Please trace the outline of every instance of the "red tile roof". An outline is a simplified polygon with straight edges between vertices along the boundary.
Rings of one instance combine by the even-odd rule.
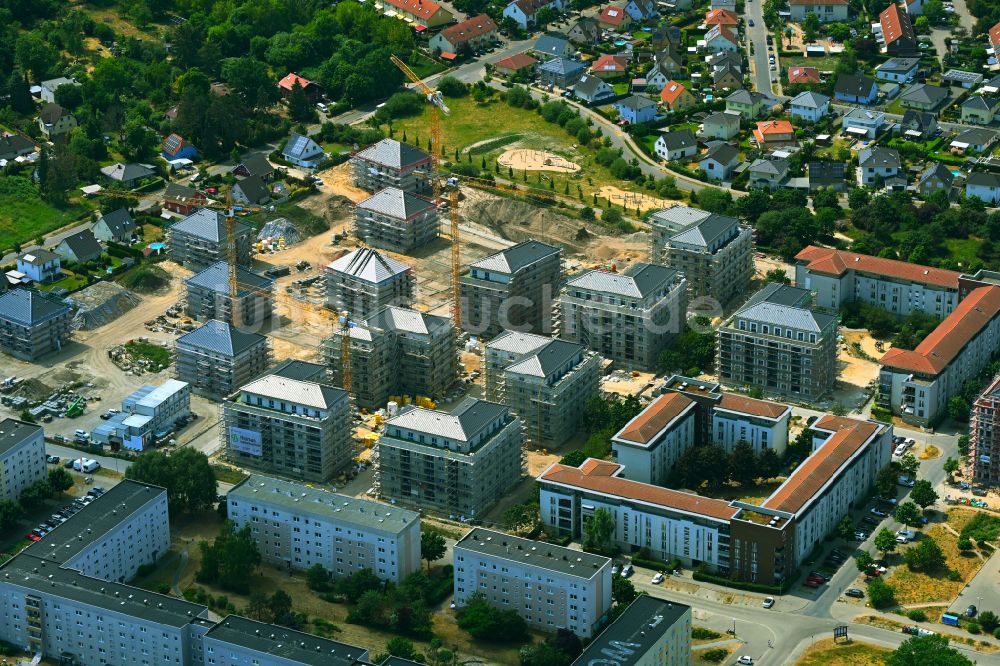
[[[805,264],[810,271],[837,276],[841,276],[848,270],[862,271],[866,273],[907,280],[916,283],[958,289],[960,273],[952,271],[867,255],[809,245],[796,256],[797,261]]]
[[[612,5],[604,8],[599,16],[599,21],[611,25],[620,26],[627,15],[623,8]]]
[[[818,69],[814,67],[799,67],[789,67],[788,72],[788,79],[790,84],[820,83],[820,77]]]
[[[441,9],[439,5],[429,0],[383,0],[385,4],[391,5],[397,9],[403,12],[425,20],[432,18],[436,12]]]
[[[621,56],[607,55],[602,55],[595,61],[591,67],[591,72],[597,73],[604,72],[625,72],[627,65],[627,59]]]
[[[885,353],[880,361],[883,366],[933,375],[939,374],[955,359],[964,346],[978,335],[1000,311],[1000,287],[992,285],[976,288],[962,300],[951,314],[947,317],[912,351],[894,348]]]
[[[1000,49],[1000,22],[991,27],[988,32],[990,42],[995,49]]]
[[[495,63],[497,68],[506,69],[513,71],[518,71],[537,64],[539,61],[526,53],[518,53]]]
[[[738,25],[738,16],[732,12],[721,8],[706,11],[705,18],[705,24],[710,25],[723,25],[727,26],[732,25]]]
[[[612,463],[616,468],[615,475],[606,475],[607,467],[603,466],[594,468],[600,475],[583,471],[590,461],[588,460],[579,468],[556,463],[543,472],[539,480],[560,484],[644,503],[711,517],[721,520],[731,520],[740,510],[730,506],[728,502],[621,478],[616,475],[624,466]]]
[[[825,416],[814,423],[815,427],[834,431],[827,441],[814,453],[808,457],[776,491],[763,503],[762,507],[792,513],[798,513],[846,463],[876,434],[885,427],[876,423],[840,417]]]
[[[897,4],[894,2],[879,14],[884,39],[887,46],[902,38],[906,37],[912,40],[915,38],[913,28],[908,15],[903,10],[902,12]]]
[[[648,444],[659,432],[665,428],[686,409],[695,404],[692,400],[679,393],[670,392],[660,396],[627,424],[616,434],[615,438],[642,444]]]
[[[726,26],[722,25],[715,26],[706,33],[706,39],[711,40],[710,35],[712,35],[713,30],[716,31],[719,36],[723,37],[734,44],[738,44],[737,35]]]
[[[751,398],[725,392],[716,407],[724,410],[773,419],[778,419],[791,409],[788,405]]]
[[[760,133],[761,135],[776,134],[787,134],[794,133],[794,128],[789,121],[780,119],[761,122],[757,122],[757,127],[755,133]]]
[[[293,90],[294,82],[298,80],[300,87],[304,89],[311,85],[315,85],[313,82],[300,76],[293,72],[288,74],[278,82],[278,87],[289,91]]]
[[[594,476],[614,476],[620,470],[622,466],[616,463],[593,458],[589,458],[579,467],[583,473]]]
[[[660,92],[660,99],[666,104],[673,104],[687,89],[681,84],[671,79]]]
[[[498,26],[489,15],[482,14],[441,30],[441,34],[451,45],[455,46],[497,30]]]

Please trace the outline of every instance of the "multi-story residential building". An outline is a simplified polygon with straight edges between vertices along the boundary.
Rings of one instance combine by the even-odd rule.
[[[230,292],[229,276],[230,268],[228,262],[219,261],[184,281],[187,293],[186,313],[197,321],[220,320],[237,326],[248,327],[260,326],[272,317],[274,280],[257,274],[238,266],[236,270],[237,294],[235,300]]]
[[[875,146],[861,149],[858,154],[859,166],[858,165],[859,182],[865,186],[876,186],[896,184],[900,181],[905,185],[905,174],[901,175],[902,171],[902,163],[898,151],[880,146]]]
[[[754,272],[753,257],[753,232],[751,228],[740,224],[737,218],[701,211],[705,217],[691,214],[692,209],[682,206],[675,206],[657,213],[657,221],[673,216],[677,230],[673,232],[655,230],[652,236],[651,258],[683,274],[688,284],[690,300],[707,297],[715,299],[723,307],[743,295],[749,287]],[[696,220],[685,224],[690,219]]]
[[[39,248],[23,254],[18,257],[16,263],[17,270],[30,280],[39,283],[45,283],[57,280],[62,276],[61,265],[61,259],[58,254]]]
[[[621,477],[656,485],[664,485],[679,458],[695,444],[695,402],[681,393],[669,392],[658,397],[612,437],[612,454],[615,460],[624,466]]]
[[[29,289],[13,289],[0,294],[0,351],[26,361],[34,361],[50,353],[60,351],[69,340],[72,332],[70,308],[61,302]]]
[[[984,389],[972,406],[969,429],[970,441],[970,459],[973,482],[992,486],[1000,483],[1000,429],[998,419],[1000,415],[1000,376],[998,376]]]
[[[561,279],[561,249],[536,240],[527,240],[472,263],[466,273],[460,277],[462,324],[464,330],[488,339],[508,328],[539,334],[551,334],[553,319],[553,305]]]
[[[0,500],[17,501],[23,490],[35,482],[45,478],[47,473],[45,458],[44,435],[43,429],[39,426],[6,417],[0,424]]]
[[[431,200],[390,186],[380,191],[355,205],[355,234],[358,239],[372,246],[403,254],[409,253],[416,248],[421,247],[437,238],[439,231],[438,209]]]
[[[859,301],[877,306],[894,314],[905,316],[915,312],[921,312],[942,318],[952,312],[959,302],[959,272],[829,248],[809,246],[796,255],[795,286],[812,291],[815,305],[836,311],[846,302]]]
[[[598,269],[589,270],[569,280],[559,297],[563,339],[583,344],[598,353],[627,367],[649,368],[653,366],[659,354],[683,329],[687,304],[687,282],[678,271],[662,266],[639,262],[620,274]]]
[[[806,400],[816,400],[830,391],[836,374],[837,336],[837,317],[827,312],[814,310],[810,304],[810,292],[804,289],[771,283],[755,295],[718,329],[717,365],[721,383],[741,387],[757,387],[767,392],[797,397]]]
[[[431,173],[432,157],[418,148],[392,139],[387,138],[354,154],[350,161],[353,185],[375,193],[390,186],[411,193],[428,194],[432,191]]]
[[[817,122],[829,113],[829,108],[830,98],[823,94],[810,91],[804,91],[790,101],[789,113],[794,117],[811,122]]]
[[[872,110],[859,107],[853,109],[844,115],[842,128],[844,133],[853,136],[874,139],[886,123],[885,115],[882,111]]]
[[[191,390],[212,400],[220,401],[264,371],[270,363],[270,347],[266,336],[253,332],[241,330],[223,321],[210,320],[199,328],[178,338],[176,342],[176,366],[177,378],[191,385]]]
[[[208,622],[199,639],[199,654],[203,653],[203,663],[199,658],[198,663],[206,666],[244,664],[252,664],[256,666],[366,666],[370,655],[366,649],[294,630],[275,624],[268,624],[235,615],[229,615],[217,623]]]
[[[789,4],[792,22],[802,23],[808,14],[813,14],[822,22],[842,22],[847,21],[849,14],[849,0],[790,0]]]
[[[667,664],[671,666],[692,666],[692,615],[690,606],[657,598],[649,595],[639,595],[620,615],[589,643],[587,647],[571,666],[588,666],[607,663],[609,655],[618,666],[642,666],[658,664]]]
[[[202,270],[220,261],[228,261],[230,244],[226,224],[226,217],[223,213],[213,209],[203,208],[197,210],[183,219],[167,227],[166,234],[169,258],[181,265],[196,271]],[[236,261],[237,265],[249,267],[251,263],[252,229],[239,221],[234,221],[234,228]]]
[[[350,409],[347,391],[326,384],[269,374],[239,387],[238,393],[223,402],[223,443],[228,457],[241,466],[312,482],[326,482],[350,464],[354,455]]]
[[[572,436],[582,425],[584,410],[589,399],[599,392],[600,357],[579,344],[530,334],[505,331],[486,345],[484,360],[486,398],[507,405],[524,423],[526,438],[537,446],[556,448]]]
[[[450,412],[412,407],[387,420],[383,434],[376,445],[375,490],[379,497],[456,517],[469,519],[483,514],[516,483],[524,472],[522,452],[522,423],[506,406],[469,397]]]
[[[885,52],[890,55],[897,56],[915,56],[919,55],[917,40],[910,16],[895,3],[890,3],[879,15],[879,22],[882,41],[885,46]]]
[[[370,248],[361,247],[330,263],[325,269],[325,278],[328,307],[339,312],[348,312],[353,320],[364,320],[386,306],[410,307],[413,303],[416,280],[413,267]]]
[[[783,404],[751,398],[726,392],[712,408],[712,442],[721,446],[731,453],[740,442],[745,442],[751,445],[758,454],[769,449],[781,456],[787,447],[791,407]]]
[[[461,609],[475,593],[482,594],[490,604],[500,609],[516,611],[531,626],[549,634],[564,628],[585,639],[593,636],[604,622],[612,604],[611,590],[612,562],[609,558],[476,527],[454,545],[454,603]]]
[[[946,413],[948,401],[960,392],[965,381],[974,378],[988,363],[1000,345],[1000,286],[990,285],[973,289],[938,326],[913,351],[897,348],[890,349],[881,359],[882,368],[879,377],[879,403],[907,421],[922,425],[933,424]]]
[[[479,49],[488,47],[495,41],[498,28],[497,24],[486,13],[478,16],[470,17],[464,21],[447,27],[430,39],[429,46],[432,52],[436,50],[442,53],[462,54],[471,53]]]
[[[284,569],[307,570],[318,563],[338,579],[367,568],[381,579],[398,583],[421,566],[419,513],[267,476],[253,474],[232,488],[227,495],[228,519],[234,522],[238,530],[250,524],[253,538],[265,563]]]

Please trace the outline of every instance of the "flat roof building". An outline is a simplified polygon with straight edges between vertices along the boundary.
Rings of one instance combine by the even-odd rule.
[[[135,451],[142,451],[170,433],[178,422],[190,416],[190,387],[188,383],[168,378],[161,386],[146,385],[131,394],[122,401],[122,410],[93,430],[92,436],[95,442],[102,444],[116,444]]]
[[[379,309],[390,305],[407,308],[412,306],[416,283],[414,269],[410,266],[369,248],[362,247],[355,250],[329,264],[324,270],[327,295],[327,306],[339,312],[348,312],[352,320],[364,320],[376,313]]]
[[[247,327],[260,326],[271,318],[273,310],[273,280],[239,267],[236,272],[237,292],[235,307],[236,318],[234,320],[234,300],[230,294],[229,275],[230,269],[227,261],[219,261],[184,281],[187,292],[186,312],[191,317],[202,322],[215,319],[239,326]]]
[[[204,634],[203,645],[206,666],[214,664],[253,664],[257,666],[361,666],[367,662],[369,652],[363,648],[287,628],[279,625],[263,623],[236,615],[229,615],[213,626]]]
[[[403,254],[407,254],[433,241],[439,234],[439,222],[438,209],[431,200],[394,187],[387,187],[355,205],[355,236],[361,241],[372,246]]]
[[[0,294],[0,348],[3,352],[26,361],[34,361],[50,353],[60,351],[69,340],[71,335],[71,309],[66,305],[52,298],[28,289],[12,289]]]
[[[199,271],[227,258],[230,245],[225,214],[209,208],[201,208],[166,228],[166,240],[170,259],[185,267]],[[252,231],[250,227],[236,219],[234,226],[236,264],[242,266],[251,266],[251,253]]]
[[[692,607],[645,594],[637,597],[617,618],[595,637],[579,657],[573,662],[571,666],[592,666],[607,664],[610,658],[618,666],[651,666],[655,665],[688,666],[692,665]]]
[[[190,384],[193,392],[218,402],[264,371],[270,363],[270,349],[267,337],[258,333],[241,330],[223,321],[210,320],[197,329],[178,338],[176,342],[176,364],[177,378]]]
[[[44,433],[42,427],[13,419],[7,418],[0,422],[0,500],[17,501],[23,490],[38,480],[47,478],[47,468],[45,460]]]

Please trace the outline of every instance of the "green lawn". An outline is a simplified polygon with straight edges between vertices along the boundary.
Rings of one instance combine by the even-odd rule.
[[[969,266],[971,262],[977,258],[977,251],[980,245],[980,239],[967,238],[965,239],[948,239],[944,240],[943,244],[947,249],[954,260],[961,262],[963,266]]]
[[[780,67],[786,70],[790,67],[814,67],[821,71],[833,71],[839,59],[837,56],[828,56],[821,57],[789,56],[780,58]]]
[[[42,200],[37,190],[29,179],[18,176],[0,178],[0,254],[13,249],[15,244],[28,244],[36,238],[74,222],[92,210],[97,205],[87,201],[82,203],[72,202],[62,207],[56,207]]]
[[[79,275],[75,274],[70,271],[64,271],[64,277],[57,281],[39,286],[42,291],[51,291],[61,287],[71,292],[84,287],[87,285],[87,279],[85,275]]]
[[[422,79],[447,69],[447,65],[440,63],[421,53],[414,51],[409,61],[406,63],[415,74]]]
[[[629,93],[630,83],[626,82],[613,83],[614,94],[619,95],[625,95]]]

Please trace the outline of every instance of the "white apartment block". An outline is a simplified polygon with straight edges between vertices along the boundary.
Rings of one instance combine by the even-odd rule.
[[[660,396],[616,433],[612,438],[612,452],[616,461],[624,466],[623,477],[646,483],[664,485],[677,460],[695,444],[695,402],[680,393],[667,393]]]
[[[637,597],[611,624],[607,625],[574,662],[571,666],[689,666],[693,663],[692,640],[692,607],[645,594]]]
[[[586,638],[594,635],[603,622],[612,604],[611,587],[612,561],[608,558],[475,527],[454,546],[454,602],[461,609],[474,593],[482,593],[491,605],[504,610],[514,610],[534,628],[550,633],[562,628]]]
[[[335,577],[343,577],[367,568],[380,578],[398,583],[411,573],[420,569],[420,522],[418,513],[262,475],[252,475],[231,489],[227,495],[228,517],[240,528],[248,524],[265,563],[284,569],[306,570],[319,563]]]
[[[781,455],[787,447],[791,407],[784,404],[745,397],[735,394],[725,393],[712,408],[712,435],[713,443],[722,446],[727,452],[732,453],[738,443],[742,441],[751,445],[758,455],[768,448]]]
[[[46,478],[47,472],[45,459],[44,430],[39,426],[8,418],[0,422],[0,500],[6,499],[16,501],[24,489],[36,481]]]
[[[293,630],[282,626],[264,623],[234,615],[229,615],[206,632],[203,639],[205,666],[363,666],[369,663],[369,654],[365,649]]]

